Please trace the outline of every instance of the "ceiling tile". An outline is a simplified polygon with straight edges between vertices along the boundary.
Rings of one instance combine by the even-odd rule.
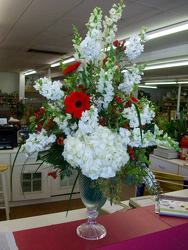
[[[146,5],[151,7],[152,6],[159,9],[163,10],[167,10],[174,9],[179,6],[183,5],[187,3],[187,0],[135,0],[138,2]]]
[[[14,1],[10,0],[1,0],[0,3],[0,42],[2,41],[13,28],[15,24],[20,18],[32,2],[32,0],[18,0]]]
[[[5,41],[1,45],[1,47],[10,47],[19,48],[23,46],[27,43],[34,39],[34,38],[56,22],[63,16],[68,14],[68,12],[76,6],[80,4],[84,0],[71,0],[64,2],[65,1],[53,0],[54,1],[49,0],[45,0],[45,6],[43,1],[39,0],[35,0],[30,6],[22,17],[16,24],[14,28]]]

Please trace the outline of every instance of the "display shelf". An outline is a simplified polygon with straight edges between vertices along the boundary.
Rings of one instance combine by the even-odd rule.
[[[0,94],[0,116],[13,116],[17,115],[17,111],[19,100],[18,94],[9,94],[11,95],[5,94]]]

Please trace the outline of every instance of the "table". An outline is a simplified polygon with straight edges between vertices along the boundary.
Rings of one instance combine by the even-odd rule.
[[[107,228],[107,236],[106,238],[96,242],[86,241],[77,237],[75,230],[77,226],[83,222],[78,220],[86,218],[86,209],[71,210],[66,218],[66,212],[57,213],[14,220],[0,222],[0,231],[14,232],[17,244],[24,244],[28,245],[19,249],[22,250],[78,250],[92,250],[96,249],[107,250],[111,250],[111,247],[122,247],[122,244],[131,244],[128,242],[133,241],[138,242],[139,245],[143,241],[143,237],[150,237],[149,235],[153,233],[152,237],[157,239],[158,235],[155,235],[159,232],[166,234],[170,233],[172,234],[175,232],[161,231],[162,230],[169,230],[181,226],[188,224],[188,219],[160,216],[154,213],[154,206],[147,206],[147,207],[117,212],[113,214],[99,217],[99,221]],[[188,196],[188,189],[169,193],[169,195],[180,196]],[[47,242],[48,246],[44,248],[43,243]],[[181,228],[176,230],[186,230]],[[122,248],[114,248],[118,250]],[[110,244],[112,246],[108,248]],[[188,231],[188,227],[186,231]]]
[[[150,206],[148,207],[140,208],[124,211],[119,212],[109,215],[105,215],[98,218],[98,221],[106,227],[107,231],[107,236],[103,239],[99,241],[87,241],[80,238],[76,234],[76,227],[81,224],[83,220],[69,222],[61,224],[54,225],[26,230],[14,232],[15,239],[19,249],[22,250],[80,250],[92,250],[103,247],[109,246],[115,244],[119,242],[130,240],[138,237],[147,235],[153,233],[172,228],[179,225],[188,224],[188,219],[165,217],[161,217],[154,213],[154,206]],[[177,249],[180,250],[185,250],[183,249]],[[188,245],[188,238],[187,243]]]

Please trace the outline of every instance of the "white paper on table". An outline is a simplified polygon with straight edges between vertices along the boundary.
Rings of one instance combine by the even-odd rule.
[[[18,250],[18,248],[17,248],[15,240],[12,232],[0,232],[0,250]]]

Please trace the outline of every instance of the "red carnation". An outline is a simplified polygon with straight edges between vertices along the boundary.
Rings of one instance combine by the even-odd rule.
[[[120,42],[117,40],[116,39],[113,43],[113,44],[115,47],[119,47],[120,46]]]
[[[50,173],[49,171],[48,176],[50,176],[55,179],[57,178],[57,172],[55,171],[51,172]]]
[[[128,107],[133,103],[137,103],[140,101],[138,99],[134,97],[130,97],[130,100],[125,103],[125,108]]]
[[[105,117],[101,116],[99,119],[99,124],[103,126],[105,126],[107,123],[107,119]]]
[[[131,105],[131,101],[130,100],[126,102],[124,106],[126,108],[130,106]]]
[[[132,97],[130,98],[132,102],[137,103],[140,101],[136,98],[134,97]]]
[[[121,104],[123,102],[122,98],[118,97],[120,96],[115,96],[114,98],[118,104]]]
[[[66,113],[70,113],[75,118],[81,118],[82,112],[90,109],[90,97],[86,94],[82,92],[75,92],[77,91],[73,92],[70,95],[65,98],[64,102],[66,109]]]
[[[128,146],[128,152],[130,156],[131,160],[135,160],[135,156],[134,151],[132,147]]]
[[[48,118],[45,128],[47,130],[51,129],[53,126],[54,125],[53,118]]]
[[[46,108],[43,107],[39,108],[38,112],[41,116],[42,115],[45,113],[45,109]]]
[[[84,91],[88,90],[87,89],[86,87],[83,87],[85,86],[81,84],[75,87],[75,89],[85,92]]]
[[[63,136],[59,136],[56,141],[58,145],[63,145],[64,144],[64,140]]]
[[[42,130],[42,124],[40,123],[39,122],[36,126],[36,131],[39,132]]]
[[[34,113],[35,119],[35,120],[39,120],[41,117],[45,112],[45,111],[44,107],[41,107],[41,109],[40,107],[38,111]]]
[[[36,112],[34,113],[35,119],[35,120],[39,120],[40,118],[40,114],[39,116],[38,112]]]
[[[68,66],[64,69],[63,70],[64,75],[74,72],[80,65],[82,63],[80,61],[76,61],[76,62]]]

